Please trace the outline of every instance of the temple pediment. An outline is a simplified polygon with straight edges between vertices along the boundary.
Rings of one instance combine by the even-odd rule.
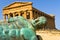
[[[4,9],[8,9],[16,7],[28,5],[33,3],[31,2],[15,2],[3,8]]]

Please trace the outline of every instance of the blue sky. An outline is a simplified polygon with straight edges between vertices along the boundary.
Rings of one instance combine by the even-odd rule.
[[[0,0],[0,19],[3,19],[2,12],[3,7],[4,7],[14,2],[18,1],[22,2],[20,1],[27,2],[33,2],[33,7],[34,7],[48,14],[54,14],[55,16],[55,20],[56,28],[60,30],[60,0]]]

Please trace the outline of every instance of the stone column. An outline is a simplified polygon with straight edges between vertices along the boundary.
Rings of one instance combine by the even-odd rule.
[[[15,17],[15,14],[13,12],[13,17]]]
[[[8,14],[8,20],[10,18],[10,14]]]
[[[41,16],[43,16],[43,12],[41,12]]]
[[[18,12],[18,16],[20,16],[20,12]]]
[[[35,14],[37,14],[35,10],[34,13],[34,19],[38,18],[36,17],[37,15]]]
[[[30,20],[33,19],[32,11],[30,11]]]
[[[37,19],[37,11],[35,11],[35,15]]]
[[[35,16],[33,18],[35,19],[36,18],[35,14],[35,10],[33,15]]]
[[[4,13],[3,17],[5,23],[6,21],[6,15]]]
[[[26,10],[23,15],[23,16],[26,20]]]

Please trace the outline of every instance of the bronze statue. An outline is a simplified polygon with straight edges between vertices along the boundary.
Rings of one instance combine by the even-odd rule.
[[[23,16],[16,16],[18,17],[14,17],[9,19],[8,20],[9,23],[7,24],[1,23],[0,26],[0,40],[38,40],[36,36],[36,31],[35,33],[36,27],[37,25],[41,25],[46,23],[46,18],[42,16],[34,20],[33,20],[30,22],[22,17]]]

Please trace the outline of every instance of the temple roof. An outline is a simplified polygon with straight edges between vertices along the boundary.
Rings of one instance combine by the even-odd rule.
[[[39,12],[42,12],[42,15],[43,14],[48,17],[53,18],[56,16],[52,14],[45,14],[47,13],[40,11],[42,10],[39,10],[33,7],[33,10],[35,10]]]
[[[2,10],[7,9],[15,7],[22,6],[28,5],[33,3],[31,2],[15,2],[3,8],[4,9]]]

